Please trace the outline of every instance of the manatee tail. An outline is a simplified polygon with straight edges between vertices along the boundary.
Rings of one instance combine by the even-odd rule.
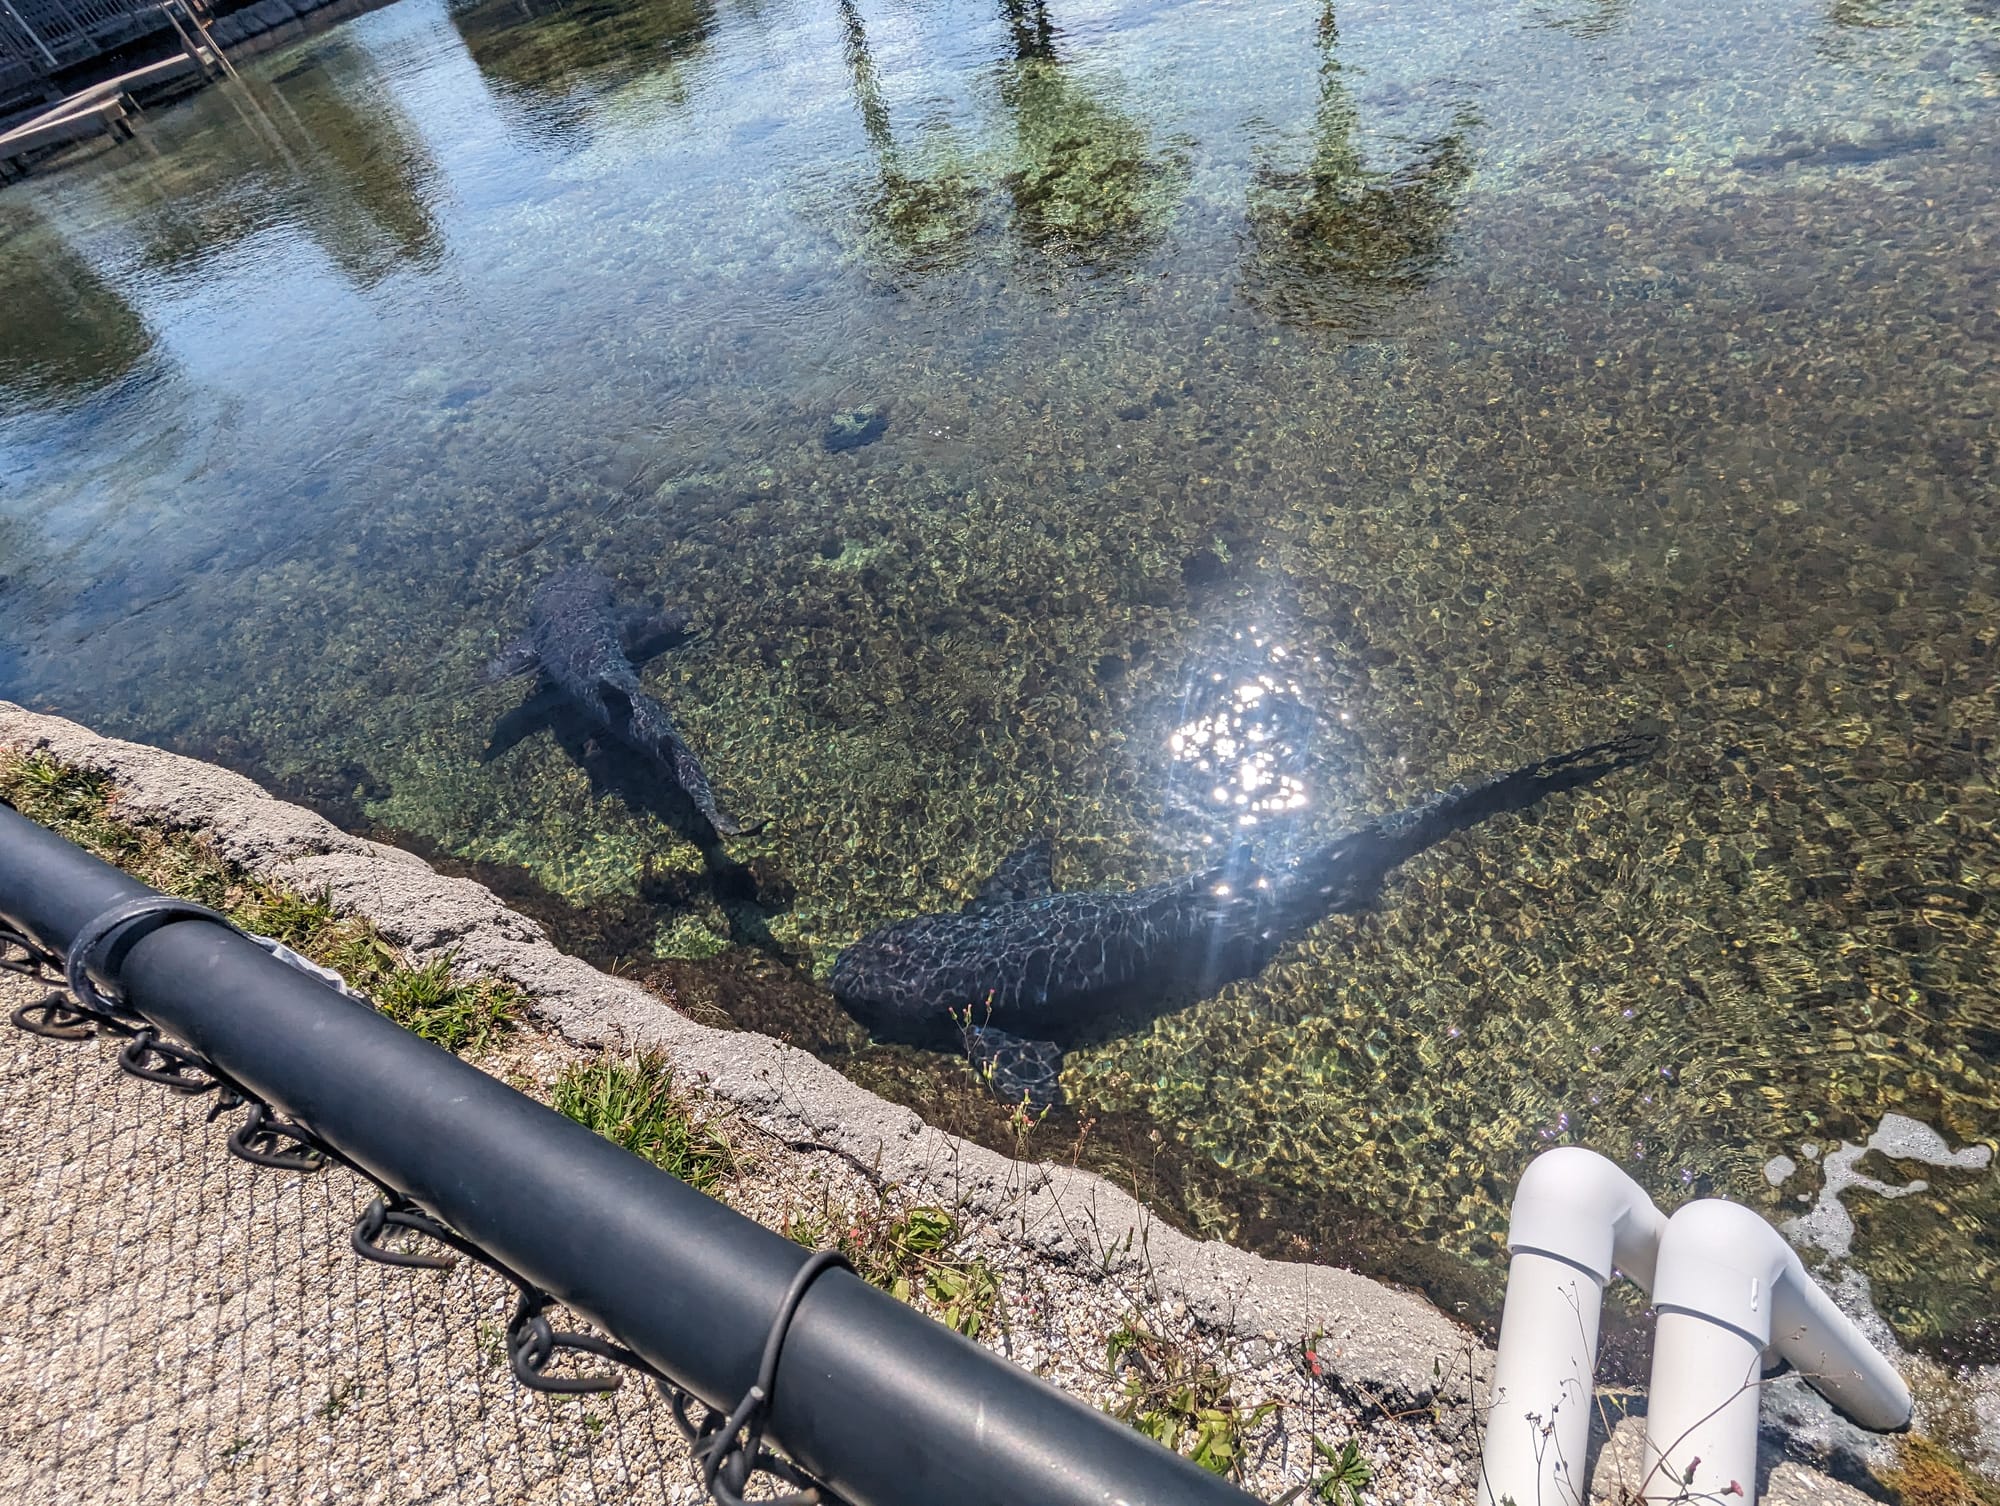
[[[624,678],[600,678],[599,695],[619,734],[632,746],[650,756],[672,778],[719,837],[746,835],[757,828],[747,828],[721,810],[710,781],[698,757],[680,737],[663,707],[639,687],[636,676],[628,671]]]
[[[1294,887],[1318,898],[1313,908],[1326,912],[1357,909],[1371,902],[1387,874],[1400,864],[1462,830],[1499,814],[1527,809],[1551,794],[1587,785],[1651,758],[1662,741],[1657,733],[1636,732],[1521,766],[1469,785],[1458,786],[1344,836],[1301,865]]]

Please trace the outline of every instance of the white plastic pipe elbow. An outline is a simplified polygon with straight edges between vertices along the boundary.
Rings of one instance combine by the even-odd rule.
[[[1658,1318],[1649,1400],[1644,1497],[1664,1501],[1732,1494],[1754,1502],[1761,1357],[1767,1346],[1789,1361],[1807,1382],[1859,1425],[1881,1432],[1907,1427],[1913,1414],[1910,1391],[1895,1370],[1807,1273],[1797,1253],[1765,1220],[1746,1208],[1718,1199],[1684,1205],[1669,1221],[1660,1245],[1653,1296]]]
[[[1511,1256],[1479,1485],[1480,1506],[1512,1500],[1518,1506],[1575,1506],[1587,1497],[1585,1470],[1594,1369],[1604,1287],[1620,1272],[1650,1287],[1657,1248],[1667,1221],[1640,1186],[1609,1160],[1583,1148],[1562,1146],[1533,1160],[1517,1188],[1511,1210],[1508,1242]]]

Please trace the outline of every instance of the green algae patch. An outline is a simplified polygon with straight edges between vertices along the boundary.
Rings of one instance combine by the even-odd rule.
[[[1899,1506],[2000,1506],[2000,1485],[1980,1477],[1946,1446],[1922,1434],[1909,1434],[1895,1440],[1892,1462],[1876,1470],[1876,1478],[1888,1489]]]
[[[728,950],[731,944],[727,936],[717,934],[702,918],[695,916],[681,916],[661,927],[653,944],[654,957],[665,960],[702,961],[719,955]]]

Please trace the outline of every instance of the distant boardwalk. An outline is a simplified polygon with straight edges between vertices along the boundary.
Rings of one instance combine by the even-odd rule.
[[[63,92],[57,76],[154,33],[172,34],[173,26],[159,0],[0,0],[0,116]]]

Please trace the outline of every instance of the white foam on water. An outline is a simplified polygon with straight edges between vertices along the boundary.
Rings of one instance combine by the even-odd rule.
[[[1795,1243],[1817,1249],[1840,1261],[1851,1257],[1855,1225],[1841,1198],[1849,1188],[1860,1187],[1892,1200],[1930,1189],[1927,1181],[1920,1178],[1895,1186],[1863,1175],[1854,1168],[1873,1149],[1895,1160],[1912,1160],[1941,1168],[1978,1171],[1992,1162],[1992,1148],[1978,1144],[1953,1152],[1938,1130],[1905,1115],[1887,1112],[1867,1141],[1859,1146],[1843,1141],[1825,1157],[1823,1186],[1812,1209],[1782,1225],[1784,1231]],[[1766,1178],[1778,1186],[1793,1169],[1788,1158],[1780,1156],[1766,1166]],[[1771,1171],[1784,1161],[1784,1175],[1772,1180]],[[1815,1146],[1801,1148],[1809,1160],[1818,1153]]]

